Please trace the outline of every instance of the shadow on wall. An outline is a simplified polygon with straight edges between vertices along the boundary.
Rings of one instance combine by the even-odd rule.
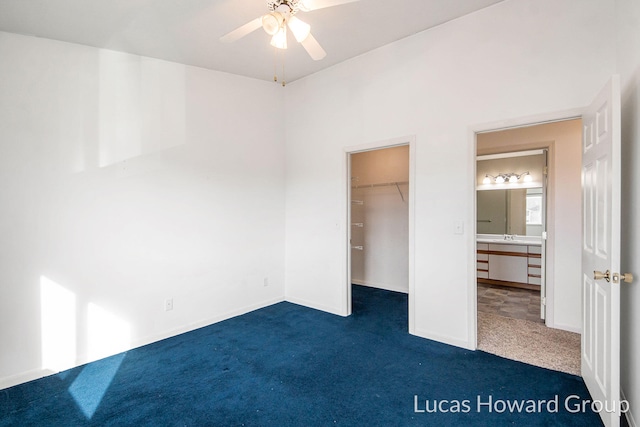
[[[640,225],[635,208],[640,205],[640,187],[638,167],[640,160],[640,124],[636,121],[640,114],[640,67],[622,90],[621,106],[622,120],[621,151],[621,167],[622,171],[621,190],[621,252],[621,268],[634,274],[640,273],[640,264],[638,257],[640,250],[640,240],[638,236]],[[637,349],[638,334],[635,326],[637,317],[633,314],[637,312],[638,294],[637,286],[634,282],[631,286],[621,286],[621,353],[622,372],[628,372],[633,371],[633,362]],[[634,382],[623,380],[622,386],[626,393],[633,388]],[[638,396],[627,396],[632,399]]]

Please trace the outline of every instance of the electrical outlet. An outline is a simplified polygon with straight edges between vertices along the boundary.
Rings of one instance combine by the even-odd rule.
[[[168,311],[173,310],[173,298],[169,298],[165,300],[165,311]]]

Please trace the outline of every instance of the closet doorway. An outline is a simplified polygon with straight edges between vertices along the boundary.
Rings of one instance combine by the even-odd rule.
[[[411,148],[411,141],[404,140],[403,143],[374,146],[347,151],[348,189],[348,234],[347,291],[348,313],[351,314],[351,285],[358,285],[404,293],[409,295],[409,332],[412,324],[411,271],[412,260],[411,233],[412,227]]]

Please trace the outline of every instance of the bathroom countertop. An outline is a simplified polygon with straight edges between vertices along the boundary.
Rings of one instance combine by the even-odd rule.
[[[541,237],[516,236],[513,240],[509,239],[504,239],[504,236],[493,236],[479,235],[476,240],[477,243],[500,244],[516,245],[520,245],[541,246]]]

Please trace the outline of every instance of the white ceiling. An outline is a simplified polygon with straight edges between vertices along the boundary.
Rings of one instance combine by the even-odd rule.
[[[269,45],[270,37],[260,29],[231,44],[220,42],[220,36],[267,12],[267,0],[0,0],[0,31],[30,35],[136,54],[271,81],[273,77],[275,60],[274,49]],[[303,48],[289,35],[289,48],[285,51],[286,81],[293,81],[376,48],[502,1],[498,0],[361,0],[356,2],[309,12],[299,12],[299,17],[311,25],[312,33],[327,52],[327,56],[321,61],[313,61]]]

